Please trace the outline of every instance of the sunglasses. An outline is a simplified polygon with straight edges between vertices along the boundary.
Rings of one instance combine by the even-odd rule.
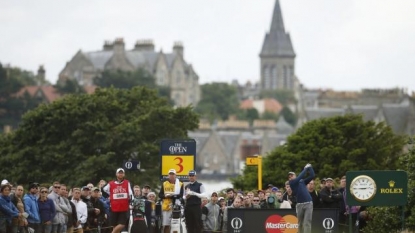
[[[53,187],[59,189],[61,187],[59,186],[55,186]]]

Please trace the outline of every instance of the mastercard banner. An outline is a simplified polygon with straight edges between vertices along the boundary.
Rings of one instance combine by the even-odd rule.
[[[228,233],[253,233],[251,232],[260,233],[298,233],[298,220],[294,209],[236,209],[230,208],[228,211],[228,221],[227,225]],[[312,233],[338,233],[338,209],[313,209],[312,229]]]

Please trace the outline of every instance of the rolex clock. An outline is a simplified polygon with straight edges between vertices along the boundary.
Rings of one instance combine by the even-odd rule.
[[[355,177],[350,184],[350,192],[353,197],[358,201],[364,202],[369,201],[375,196],[376,192],[376,184],[374,180],[370,177],[366,175],[360,175],[356,177]]]

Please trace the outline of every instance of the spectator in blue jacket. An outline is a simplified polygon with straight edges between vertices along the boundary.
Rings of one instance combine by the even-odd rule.
[[[36,194],[38,193],[38,188],[39,184],[37,183],[30,183],[29,186],[29,192],[25,195],[23,199],[24,201],[25,210],[28,215],[27,222],[28,220],[28,227],[29,227],[35,230],[35,232],[41,232],[41,227],[40,223],[41,223],[38,204],[37,198]]]
[[[11,201],[10,194],[11,190],[11,186],[8,184],[6,184],[1,186],[0,190],[1,194],[0,195],[0,233],[4,233],[11,232],[11,224],[12,218],[14,218],[22,216],[22,215],[14,205]]]
[[[52,231],[52,221],[56,213],[55,206],[54,202],[46,196],[48,196],[48,189],[45,187],[41,187],[40,190],[40,197],[38,200],[39,212],[41,221],[41,225],[42,231],[40,232],[47,233],[51,233]]]

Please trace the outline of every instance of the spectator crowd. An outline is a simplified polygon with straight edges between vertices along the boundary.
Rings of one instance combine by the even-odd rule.
[[[0,196],[0,233],[24,233],[28,232],[57,233],[88,232],[112,232],[110,199],[108,194],[103,191],[108,182],[101,180],[95,185],[91,183],[78,187],[69,187],[61,182],[55,181],[49,186],[41,185],[35,182],[30,183],[27,187],[12,184],[4,179],[1,183]],[[201,208],[191,210],[201,214],[200,223],[203,232],[207,233],[214,232],[227,232],[227,209],[232,208],[283,209],[295,209],[297,204],[296,196],[291,189],[288,180],[282,189],[270,184],[263,190],[254,190],[244,191],[231,188],[206,195],[200,183],[198,187],[199,193],[192,191],[192,185],[198,183],[194,178],[190,186],[186,186],[187,193],[183,191],[184,202],[192,200]],[[342,176],[338,186],[332,178],[324,178],[320,180],[317,188],[315,180],[311,180],[306,186],[312,198],[313,208],[335,208],[339,210],[339,226],[340,232],[347,232],[350,223],[353,227],[353,232],[360,232],[369,218],[365,206],[346,206],[346,178]],[[132,197],[144,200],[151,208],[143,209],[148,227],[148,232],[158,232],[161,230],[157,227],[157,208],[158,202],[166,198],[164,191],[160,190],[162,196],[151,189],[150,185],[132,185]],[[174,188],[175,170],[172,174],[172,188]],[[200,199],[200,203],[195,199],[191,199],[191,194]],[[349,215],[352,215],[352,222],[349,223]],[[196,172],[192,171],[192,177],[196,177]]]

